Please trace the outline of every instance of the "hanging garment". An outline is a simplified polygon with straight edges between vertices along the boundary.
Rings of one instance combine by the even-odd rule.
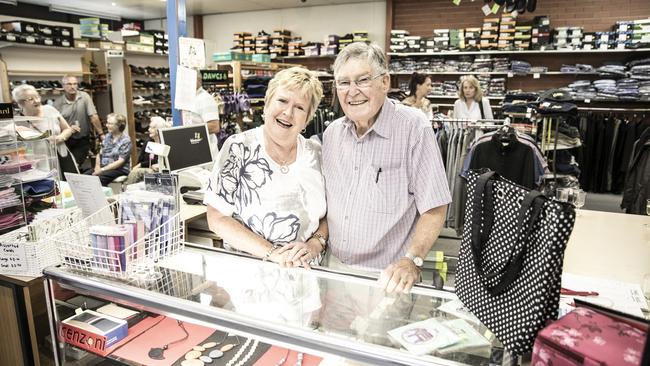
[[[633,214],[646,215],[646,202],[650,195],[650,128],[647,128],[642,134],[640,138],[634,143],[630,164],[627,170],[621,208],[625,209],[625,213]]]

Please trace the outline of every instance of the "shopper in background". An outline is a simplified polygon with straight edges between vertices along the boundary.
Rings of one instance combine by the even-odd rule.
[[[160,139],[158,133],[158,129],[171,127],[172,124],[161,117],[155,116],[150,119],[147,138],[142,146],[138,159],[138,163],[131,170],[125,183],[127,185],[139,182],[143,180],[146,173],[153,173],[158,171],[158,156],[154,154],[146,152],[146,146],[148,142],[160,143]]]
[[[219,120],[219,108],[213,96],[209,94],[206,90],[202,88],[202,81],[200,71],[197,71],[197,88],[192,107],[189,111],[184,111],[183,117],[184,125],[202,124],[203,123],[207,124],[212,152],[212,158],[215,159],[219,151],[217,135],[221,128]]]
[[[78,82],[75,76],[66,75],[62,79],[64,94],[55,100],[54,106],[71,125],[79,127],[79,132],[74,134],[71,138],[66,141],[67,146],[74,156],[77,163],[80,167],[84,164],[91,146],[90,141],[91,130],[98,137],[103,135],[102,125],[91,97],[85,92],[78,90]]]
[[[345,116],[333,122],[325,131],[323,139],[323,172],[325,177],[328,209],[327,215],[330,237],[329,266],[344,269],[382,270],[379,284],[388,292],[408,292],[421,275],[417,263],[426,256],[437,238],[442,227],[450,197],[443,165],[431,124],[422,113],[387,98],[390,82],[386,57],[377,45],[358,42],[345,47],[337,57],[334,66],[335,88]]]
[[[69,152],[65,142],[80,131],[79,126],[70,126],[62,116],[58,110],[51,106],[41,104],[41,98],[37,91],[32,85],[26,84],[22,84],[13,89],[12,94],[13,99],[17,103],[21,110],[22,115],[27,116],[41,117],[44,120],[34,121],[31,122],[33,128],[39,132],[51,131],[52,139],[56,145],[59,167],[61,173],[66,172],[79,173],[73,157]]]
[[[415,72],[414,72],[411,77],[409,84],[409,96],[402,101],[403,104],[420,109],[424,112],[428,120],[433,120],[433,108],[427,97],[431,90],[432,81],[429,76]]]
[[[488,98],[483,98],[483,93],[481,89],[479,81],[472,75],[467,75],[460,78],[459,97],[460,98],[455,101],[454,106],[453,118],[458,119],[468,119],[472,120],[487,119],[493,119],[493,113]]]
[[[112,113],[107,116],[107,120],[106,124],[108,132],[104,138],[100,152],[95,162],[95,167],[84,173],[99,176],[102,185],[106,186],[119,176],[128,175],[130,168],[130,158],[132,145],[128,134],[122,133],[126,130],[127,122],[126,117],[120,114]]]
[[[209,227],[223,239],[225,248],[246,252],[286,267],[302,266],[309,268],[325,249],[327,232],[325,219],[326,207],[324,182],[321,172],[321,149],[319,144],[300,135],[314,115],[322,97],[322,86],[315,74],[305,68],[294,67],[278,72],[270,82],[265,96],[264,125],[229,137],[218,154],[205,197]]]

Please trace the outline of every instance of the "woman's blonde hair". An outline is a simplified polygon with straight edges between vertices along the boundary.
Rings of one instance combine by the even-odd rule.
[[[460,78],[459,87],[459,95],[460,99],[467,100],[463,90],[463,84],[468,83],[475,88],[476,91],[474,96],[474,100],[478,102],[482,100],[483,96],[483,92],[482,92],[480,84],[477,78],[472,75],[465,75]]]
[[[36,90],[34,86],[27,84],[23,84],[16,86],[12,91],[12,97],[15,102],[19,104],[23,99],[23,95],[28,92],[31,91],[37,94],[38,94],[38,91]]]
[[[292,67],[278,72],[269,83],[265,96],[265,105],[268,106],[278,87],[283,87],[289,90],[297,90],[307,96],[310,103],[308,113],[307,124],[311,121],[317,109],[323,95],[323,90],[322,85],[315,74],[309,70],[301,67]]]

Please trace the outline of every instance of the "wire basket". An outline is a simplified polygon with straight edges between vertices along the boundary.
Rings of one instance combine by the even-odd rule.
[[[36,277],[41,275],[43,268],[59,264],[59,260],[52,237],[62,231],[67,230],[75,223],[81,221],[82,213],[79,208],[65,210],[58,216],[36,222],[31,225],[13,231],[0,236],[0,273],[4,274]]]
[[[95,225],[123,224],[119,202],[115,202],[82,220],[72,228],[56,236],[54,240],[61,264],[74,270],[120,278],[145,278],[153,274],[156,263],[181,252],[184,248],[183,235],[183,226],[178,212],[160,225],[152,229],[137,241],[119,250],[112,248],[93,245],[91,234],[91,228]]]

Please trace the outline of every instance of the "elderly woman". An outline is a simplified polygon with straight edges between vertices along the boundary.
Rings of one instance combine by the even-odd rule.
[[[303,138],[300,134],[314,115],[323,93],[321,83],[311,71],[297,66],[278,72],[270,82],[265,96],[264,125],[232,136],[226,140],[216,159],[212,177],[206,191],[205,199],[209,227],[223,239],[225,247],[245,252],[289,267],[300,266],[310,268],[310,264],[325,250],[327,230],[324,218],[326,211],[324,180],[321,173],[321,147],[317,142]]]
[[[106,186],[119,176],[128,175],[130,170],[130,158],[132,145],[128,135],[123,133],[126,128],[126,117],[120,114],[112,113],[107,116],[107,120],[106,124],[108,132],[105,137],[99,155],[96,159],[94,169],[86,171],[85,173],[99,176],[102,185]]]
[[[79,126],[70,126],[62,116],[58,110],[51,106],[47,105],[42,105],[40,96],[37,91],[32,85],[26,84],[22,84],[13,89],[12,94],[13,99],[17,103],[21,110],[22,115],[43,118],[40,120],[31,122],[32,128],[39,132],[44,132],[49,130],[52,136],[50,140],[54,142],[56,146],[60,170],[66,172],[78,173],[77,167],[74,161],[74,157],[69,152],[65,143],[74,133],[78,133],[80,130]],[[64,179],[61,173],[61,179]]]
[[[171,123],[169,123],[159,116],[151,117],[148,129],[148,137],[143,145],[138,158],[138,163],[131,170],[125,183],[127,185],[139,182],[143,180],[146,173],[150,173],[157,172],[159,168],[158,165],[158,156],[151,153],[146,153],[146,146],[148,142],[160,143],[160,139],[158,133],[158,129],[171,127]]]
[[[403,104],[422,110],[430,121],[433,117],[432,105],[427,97],[431,90],[432,81],[430,77],[424,74],[414,72],[411,77],[409,84],[409,96],[402,101]]]
[[[456,100],[454,104],[454,118],[459,119],[468,119],[472,120],[487,119],[494,119],[493,114],[488,98],[483,98],[483,94],[478,79],[471,75],[467,75],[460,78],[459,99]]]

